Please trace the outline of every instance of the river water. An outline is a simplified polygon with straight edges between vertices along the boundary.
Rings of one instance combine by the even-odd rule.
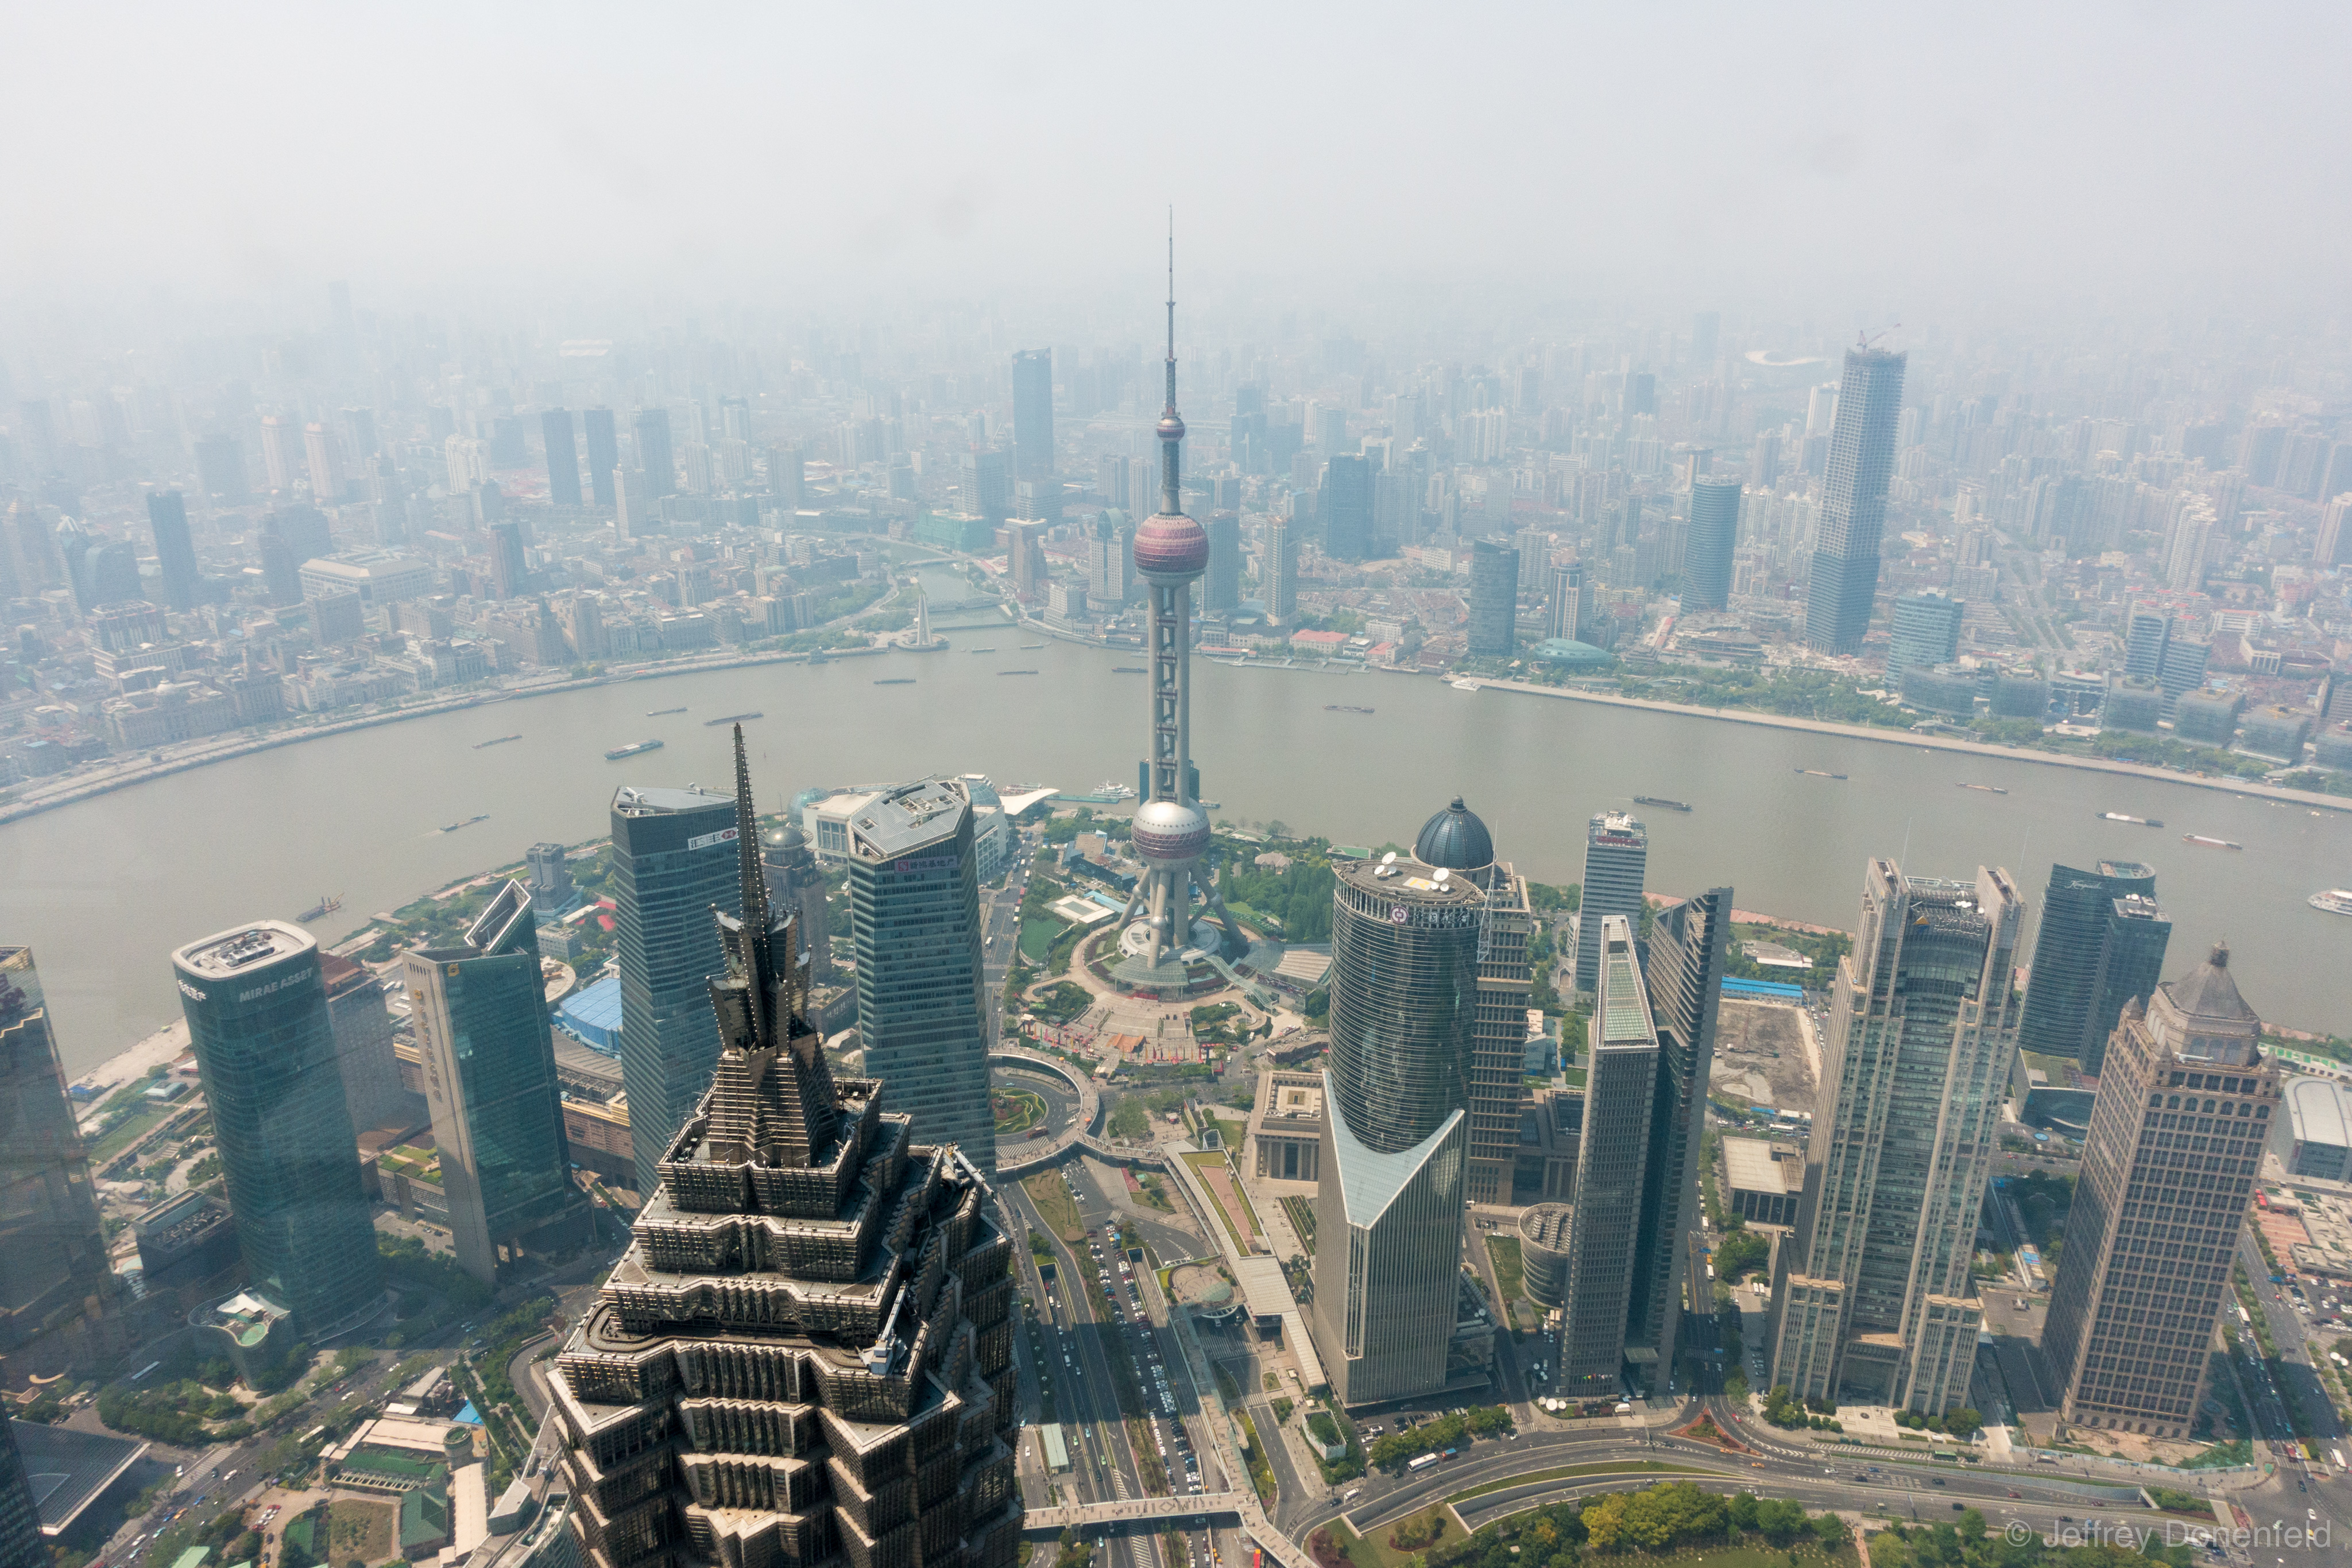
[[[730,778],[727,732],[705,718],[761,709],[745,727],[761,809],[779,810],[798,789],[967,770],[1081,791],[1108,778],[1132,781],[1147,733],[1143,676],[1112,673],[1139,655],[1047,642],[1002,624],[942,625],[951,649],[638,680],[404,722],[275,749],[119,791],[0,829],[0,943],[33,943],[68,1074],[83,1071],[178,1014],[167,955],[173,946],[255,916],[289,917],[331,892],[345,907],[310,928],[325,940],[473,871],[518,860],[531,841],[603,837],[618,785],[721,785]],[[1741,907],[1851,929],[1868,855],[1895,856],[1916,874],[1968,878],[1980,862],[2006,865],[2036,904],[2053,860],[2140,859],[2157,869],[2158,896],[2175,921],[2168,974],[2224,937],[2249,1004],[2287,1027],[2352,1032],[2352,920],[2307,908],[2308,893],[2352,883],[2352,817],[2144,779],[1499,692],[1462,693],[1438,678],[1223,667],[1196,661],[1192,735],[1204,792],[1226,821],[1271,820],[1349,843],[1410,842],[1421,821],[1458,792],[1488,821],[1501,856],[1548,883],[1579,880],[1585,823],[1600,809],[1637,809],[1651,834],[1648,887],[1669,894],[1729,883]],[[666,748],[613,763],[604,750],[655,736]],[[1689,801],[1691,813],[1631,808],[1635,793]],[[2184,831],[2242,842],[2242,853],[2183,844]],[[2103,810],[2164,820],[2162,831],[2095,820]],[[971,593],[959,576],[931,575],[935,600]],[[473,743],[514,731],[523,738],[477,752]],[[2006,796],[1958,789],[1962,781],[2005,786]],[[440,825],[479,814],[488,821],[448,833]]]

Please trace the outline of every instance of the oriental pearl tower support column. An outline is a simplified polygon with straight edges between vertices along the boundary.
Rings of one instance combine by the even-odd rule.
[[[1132,843],[1145,868],[1127,907],[1116,977],[1124,982],[1165,992],[1185,986],[1188,957],[1197,957],[1192,903],[1196,884],[1225,926],[1225,935],[1238,945],[1240,933],[1199,863],[1211,841],[1211,822],[1192,794],[1190,737],[1190,661],[1192,586],[1204,573],[1210,552],[1205,529],[1181,509],[1181,449],[1186,428],[1177,409],[1171,237],[1165,407],[1157,429],[1161,449],[1161,505],[1159,514],[1140,523],[1133,540],[1136,568],[1149,587],[1147,643],[1150,660],[1149,789],[1131,820]],[[1207,955],[1223,946],[1213,934]]]

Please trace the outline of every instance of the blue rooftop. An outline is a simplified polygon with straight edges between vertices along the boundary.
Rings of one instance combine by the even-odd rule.
[[[591,1049],[608,1056],[618,1057],[622,1025],[622,987],[618,977],[609,977],[593,983],[563,1000],[556,1009],[556,1025]]]

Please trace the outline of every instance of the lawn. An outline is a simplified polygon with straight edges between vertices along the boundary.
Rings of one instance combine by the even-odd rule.
[[[1486,1238],[1486,1246],[1493,1267],[1496,1281],[1506,1303],[1526,1295],[1520,1240],[1516,1237],[1490,1235]]]
[[[355,1559],[367,1563],[379,1563],[394,1554],[394,1527],[397,1511],[393,1504],[340,1498],[332,1502],[330,1515],[331,1563],[341,1563]]]
[[[1613,1461],[1549,1469],[1492,1482],[1450,1495],[1445,1500],[1457,1505],[1488,1494],[1539,1482],[1623,1474],[1725,1475],[1728,1472],[1650,1461]]]
[[[1314,1207],[1305,1197],[1286,1195],[1279,1201],[1307,1252],[1311,1256],[1315,1251],[1316,1220]]]
[[[1448,1503],[1442,1500],[1403,1520],[1376,1528],[1370,1537],[1357,1536],[1342,1519],[1334,1519],[1328,1527],[1346,1546],[1350,1562],[1358,1568],[1405,1568],[1433,1546],[1458,1545],[1468,1534]],[[1401,1549],[1389,1543],[1391,1535],[1417,1528],[1424,1531],[1442,1527],[1442,1532],[1414,1549]]]
[[[1039,919],[1024,918],[1021,923],[1019,947],[1022,956],[1033,965],[1042,963],[1055,942],[1068,927],[1068,924],[1055,916]]]
[[[1026,1178],[1023,1185],[1042,1219],[1066,1242],[1082,1243],[1085,1239],[1085,1228],[1075,1201],[1060,1176],[1049,1172]]]

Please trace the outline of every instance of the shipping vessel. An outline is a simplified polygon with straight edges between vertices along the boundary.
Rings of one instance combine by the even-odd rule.
[[[2164,824],[2162,821],[2108,811],[2096,814],[2102,820],[2128,824],[2147,826],[2153,828],[2162,828]]]
[[[660,716],[686,712],[688,709],[685,706],[656,710],[648,710],[646,716]]]
[[[1687,803],[1665,798],[1639,795],[1633,798],[1633,803],[1641,806],[1656,808],[1688,813],[1693,808]]]
[[[1370,715],[1374,713],[1375,709],[1370,706],[1348,705],[1326,705],[1326,711],[1329,712]]]
[[[871,683],[877,685],[918,684],[915,677],[898,677],[877,679]]]
[[[2306,901],[2311,907],[2332,914],[2352,915],[2352,890],[2336,889],[2313,894]]]
[[[316,921],[342,908],[343,901],[340,895],[321,895],[318,903],[297,916],[297,922],[305,924]]]
[[[472,749],[481,749],[522,738],[519,732],[496,737],[473,745]]]
[[[997,672],[998,675],[1034,675],[1039,673],[1036,669],[1007,669]]]
[[[1148,669],[1144,667],[1131,666],[1114,666],[1111,672],[1117,674],[1149,674]]]
[[[617,760],[663,747],[664,742],[659,739],[647,739],[610,749],[604,755],[607,760]]]
[[[2005,788],[1985,784],[1962,782],[1957,786],[1962,789],[2001,795],[2005,795],[2009,792]]]
[[[761,718],[764,715],[759,711],[751,711],[705,720],[706,727],[717,727],[737,722]]]
[[[2241,843],[2210,836],[2190,833],[2182,835],[2182,842],[2192,845],[2237,851],[2242,851],[2244,846]]]
[[[1826,772],[1820,770],[1798,768],[1793,771],[1801,776],[1821,778],[1840,780],[1844,780],[1849,777],[1843,773]]]
[[[483,821],[488,820],[488,814],[478,814],[470,818],[443,825],[440,831],[445,833],[453,832]]]

